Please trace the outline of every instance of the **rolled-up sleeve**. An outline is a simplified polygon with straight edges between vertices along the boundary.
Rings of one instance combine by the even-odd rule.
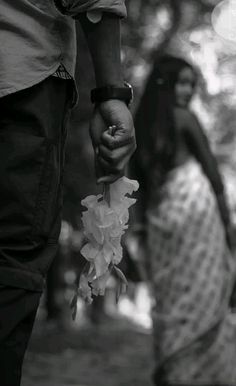
[[[94,11],[107,12],[112,13],[120,17],[126,17],[127,13],[125,4],[125,0],[54,0],[55,3],[58,9],[64,14],[72,17],[76,17],[80,13]]]

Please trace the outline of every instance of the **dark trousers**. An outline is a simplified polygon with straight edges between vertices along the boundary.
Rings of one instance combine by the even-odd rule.
[[[37,309],[39,302],[40,294],[37,292],[30,291],[19,288],[9,287],[0,287],[0,384],[6,386],[20,386],[22,365],[25,353],[31,333]]]
[[[71,86],[70,81],[50,77],[34,86],[7,96],[0,99],[0,386],[20,386],[22,363],[32,329],[41,294],[43,290],[46,273],[57,251],[57,246],[61,223],[62,195],[62,182],[64,159],[64,150],[66,134],[66,123],[70,109],[70,94]]]

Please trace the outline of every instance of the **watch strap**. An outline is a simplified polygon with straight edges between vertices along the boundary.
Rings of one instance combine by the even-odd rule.
[[[112,99],[116,99],[124,101],[127,105],[129,105],[133,98],[133,93],[132,88],[129,84],[125,83],[124,87],[119,87],[113,86],[111,85],[98,88],[91,90],[91,102],[94,103],[101,103],[108,100]]]

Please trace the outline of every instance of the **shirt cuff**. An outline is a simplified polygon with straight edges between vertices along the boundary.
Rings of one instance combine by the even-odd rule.
[[[54,0],[56,7],[65,15],[73,17],[77,17],[79,13],[95,11],[98,12],[105,12],[112,13],[122,18],[127,16],[127,13],[125,4],[125,0]]]

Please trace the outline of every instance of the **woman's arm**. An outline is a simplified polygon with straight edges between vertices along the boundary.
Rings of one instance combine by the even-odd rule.
[[[216,194],[221,194],[224,190],[224,186],[219,172],[218,165],[216,159],[211,150],[208,139],[196,117],[193,113],[188,112],[189,114],[187,118],[187,124],[184,125],[184,136],[186,140],[187,145],[190,151],[196,158],[201,165],[206,175],[211,183],[214,190]]]
[[[188,147],[191,152],[196,158],[201,165],[205,174],[208,178],[215,193],[218,205],[221,215],[223,221],[226,229],[226,233],[228,233],[228,229],[230,225],[230,215],[224,191],[224,185],[221,177],[216,159],[211,150],[208,139],[203,130],[195,115],[189,112],[189,114],[186,125],[184,125],[184,134],[186,141]]]

